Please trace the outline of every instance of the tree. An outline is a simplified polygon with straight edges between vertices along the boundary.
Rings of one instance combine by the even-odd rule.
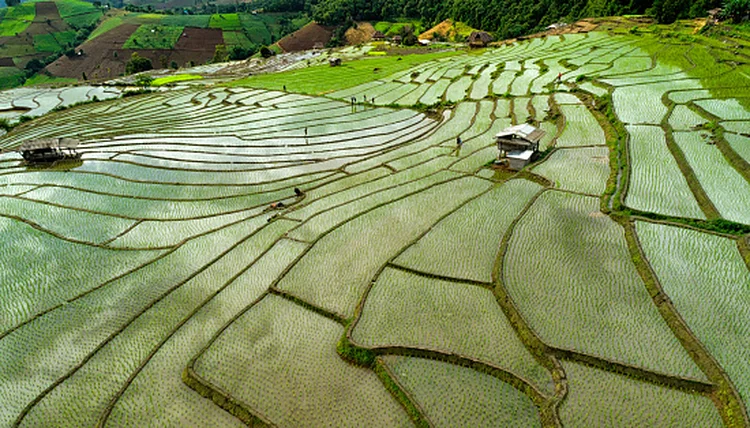
[[[724,3],[722,14],[726,17],[731,19],[735,23],[739,23],[749,15],[750,15],[750,0],[729,0]]]
[[[11,7],[19,5],[22,2],[19,0],[6,0],[6,2],[5,2],[8,7]]]
[[[38,59],[33,59],[27,63],[25,67],[26,70],[31,74],[33,74],[41,70],[45,67],[44,63]]]
[[[269,58],[274,55],[274,52],[272,50],[265,46],[263,46],[260,50],[261,56],[264,58]]]
[[[689,0],[655,0],[653,4],[652,13],[659,23],[664,24],[670,24],[674,22],[678,19],[686,16],[689,11]]]
[[[126,65],[126,74],[130,74],[137,73],[153,69],[153,67],[150,59],[142,57],[135,51]]]
[[[227,61],[228,55],[227,50],[225,45],[221,44],[215,46],[215,53],[213,58],[211,62],[214,63],[219,63]]]
[[[135,84],[144,88],[151,86],[154,80],[154,78],[150,75],[146,74],[142,74],[137,76],[135,80]]]
[[[233,46],[229,52],[228,58],[233,61],[246,59],[251,56],[255,53],[255,47],[247,49],[243,48],[240,46]]]

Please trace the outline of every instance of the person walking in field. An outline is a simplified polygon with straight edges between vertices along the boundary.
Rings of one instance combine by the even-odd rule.
[[[560,74],[559,72],[556,80],[559,85],[562,81],[562,74],[560,71]]]
[[[460,137],[459,135],[456,140],[457,146],[460,148],[463,142],[461,138]]]

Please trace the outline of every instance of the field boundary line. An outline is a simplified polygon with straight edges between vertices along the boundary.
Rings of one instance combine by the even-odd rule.
[[[634,224],[630,221],[625,221],[620,224],[624,227],[628,248],[633,262],[662,318],[687,352],[712,383],[712,387],[702,392],[711,394],[724,422],[730,427],[739,426],[750,427],[750,420],[739,393],[729,377],[721,366],[692,331],[671,300],[664,290],[640,243]]]
[[[491,290],[493,286],[492,283],[473,280],[464,278],[445,276],[415,269],[410,268],[396,263],[395,260],[386,264],[386,267],[398,270],[419,276],[442,281],[459,283],[467,285],[475,286]],[[411,245],[417,244],[415,243]]]
[[[554,355],[550,352],[550,348],[529,325],[506,290],[504,283],[504,260],[508,250],[513,233],[517,225],[540,197],[547,191],[553,191],[548,185],[536,193],[511,223],[501,241],[500,247],[493,267],[492,278],[494,286],[492,291],[496,301],[520,340],[538,362],[549,372],[554,383],[555,392],[543,409],[542,418],[547,425],[561,427],[562,423],[559,416],[559,407],[568,394],[568,385],[566,373],[563,367]]]
[[[107,406],[100,416],[96,426],[101,427],[105,426],[108,419],[112,411],[121,397],[127,390],[135,379],[161,349],[179,330],[216,297],[225,290],[250,269],[272,249],[282,238],[277,238],[274,242],[267,247],[263,251],[241,270],[230,278],[219,288],[211,294],[192,311],[177,324],[172,329],[151,351],[132,372],[120,389],[110,400]]]
[[[414,424],[418,427],[434,427],[434,423],[429,419],[424,410],[412,394],[398,379],[393,373],[389,366],[388,366],[379,355],[375,360],[373,370],[386,389],[404,408]]]
[[[23,420],[28,413],[51,392],[60,385],[73,376],[82,368],[116,337],[127,329],[130,325],[160,302],[187,283],[218,262],[226,255],[251,238],[262,231],[267,225],[263,225],[238,241],[192,273],[181,281],[165,289],[163,293],[148,303],[135,313],[95,347],[82,359],[65,373],[53,382],[39,394],[29,403],[25,407],[15,420],[14,426],[20,426]],[[92,289],[85,294],[89,294],[96,289]]]

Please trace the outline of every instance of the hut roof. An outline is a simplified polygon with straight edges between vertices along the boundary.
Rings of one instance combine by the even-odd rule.
[[[376,30],[373,34],[372,37],[374,39],[384,39],[385,37],[385,35],[381,32]]]
[[[70,138],[39,138],[41,139],[29,140],[24,142],[17,150],[26,151],[37,150],[47,148],[74,148],[78,146],[80,142],[78,139]]]
[[[512,126],[505,129],[496,135],[496,138],[505,138],[513,136],[522,138],[533,143],[538,142],[545,135],[545,131],[528,124],[520,124],[518,125]]]
[[[490,43],[493,39],[491,35],[489,33],[481,31],[475,31],[471,33],[469,37],[469,41],[473,43],[479,42],[484,43]]]

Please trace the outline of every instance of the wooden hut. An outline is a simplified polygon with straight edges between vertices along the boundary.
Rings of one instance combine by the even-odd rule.
[[[70,159],[77,159],[81,157],[75,150],[80,141],[72,138],[41,138],[24,142],[18,149],[21,153],[22,157],[28,162],[39,163],[49,163],[61,160]]]
[[[372,36],[372,40],[377,41],[381,41],[385,40],[386,37],[385,36],[382,32],[376,30],[373,34]]]
[[[468,41],[470,47],[478,48],[482,47],[486,47],[489,43],[493,41],[492,37],[489,33],[481,31],[475,31],[470,34]]]
[[[528,124],[521,124],[506,128],[496,135],[496,139],[499,151],[499,158],[507,158],[511,170],[520,170],[534,160],[538,154],[539,142],[546,132]]]
[[[393,43],[400,44],[401,44],[402,40],[402,37],[399,35],[397,35],[392,38]]]

